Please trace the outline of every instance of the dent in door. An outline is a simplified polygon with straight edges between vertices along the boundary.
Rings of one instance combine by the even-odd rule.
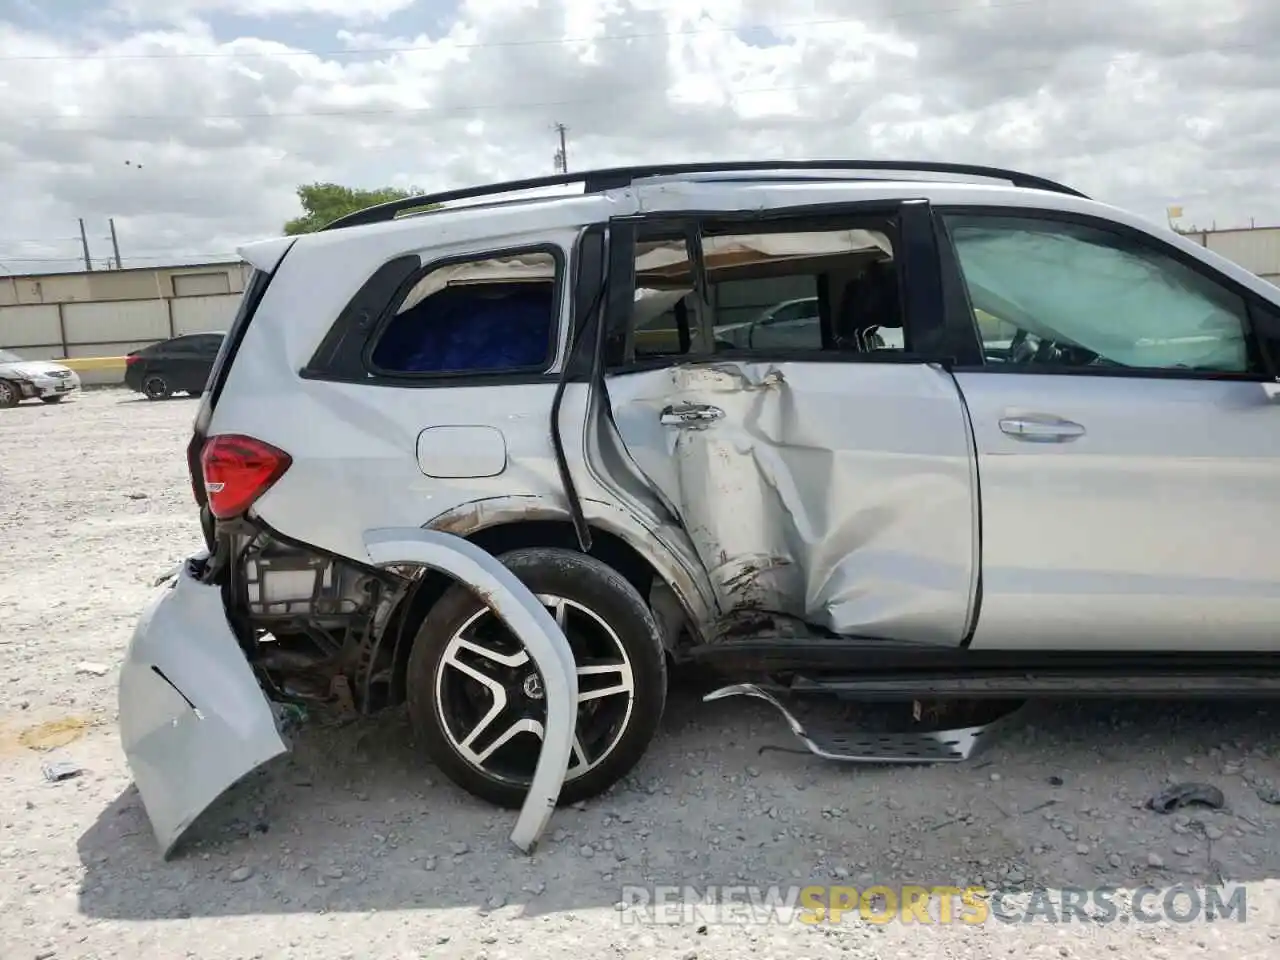
[[[841,634],[956,644],[967,628],[974,561],[974,504],[969,441],[958,392],[949,374],[922,364],[809,364],[717,363],[613,377],[609,386],[615,418],[635,462],[678,513],[709,575],[724,615],[756,610],[790,615]],[[716,413],[674,426],[669,411],[701,408]]]

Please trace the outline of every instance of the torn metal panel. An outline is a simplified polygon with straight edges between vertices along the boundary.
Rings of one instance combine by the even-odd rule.
[[[576,725],[578,693],[576,663],[566,637],[538,598],[499,560],[468,541],[452,535],[435,531],[412,528],[367,531],[366,542],[370,561],[379,566],[420,565],[449,574],[472,589],[523,643],[542,678],[547,718],[533,780],[510,838],[521,851],[529,852],[545,828],[557,803],[571,758]]]
[[[645,502],[627,503],[628,510],[595,497],[583,497],[582,503],[585,516],[593,527],[616,536],[653,564],[658,575],[654,589],[662,604],[669,604],[673,633],[687,625],[697,637],[714,618],[715,603],[699,561],[683,530],[673,520],[673,514],[656,503],[652,495],[647,493]],[[561,499],[547,493],[543,495],[502,496],[480,499],[457,506],[429,520],[425,528],[469,538],[487,528],[511,523],[545,521],[566,522],[571,518]],[[589,442],[592,457],[599,457],[597,443]],[[636,492],[645,493],[644,481],[637,481]],[[594,486],[599,482],[597,472],[588,476]]]
[[[119,676],[119,724],[122,746],[158,843],[166,857],[200,813],[244,775],[288,749],[277,728],[275,716],[227,620],[220,587],[199,582],[193,572],[207,557],[203,554],[189,560],[157,594],[137,625]]]
[[[277,717],[229,623],[220,586],[201,582],[197,577],[209,555],[193,557],[162,588],[137,625],[120,675],[119,720],[123,748],[154,832],[165,855],[215,799],[252,770],[288,749],[277,725]],[[368,557],[377,566],[418,565],[445,572],[472,588],[525,644],[542,678],[547,705],[546,729],[531,788],[511,837],[526,852],[534,845],[555,807],[571,756],[576,715],[577,671],[567,640],[543,605],[501,562],[470,542],[449,534],[412,528],[370,531],[367,535]]]
[[[755,684],[745,683],[720,688],[704,696],[704,703],[734,696],[746,696],[766,701],[781,714],[794,735],[815,755],[823,759],[848,762],[890,764],[909,764],[964,761],[971,758],[991,741],[996,733],[1005,727],[1016,711],[989,723],[947,730],[891,733],[861,733],[857,731],[823,731],[807,728],[774,696]]]
[[[615,421],[631,459],[680,518],[710,576],[722,614],[761,609],[796,617],[835,633],[957,645],[966,632],[973,584],[975,525],[971,453],[960,396],[951,376],[932,365],[907,363],[754,363],[721,361],[610,377],[609,390]]]

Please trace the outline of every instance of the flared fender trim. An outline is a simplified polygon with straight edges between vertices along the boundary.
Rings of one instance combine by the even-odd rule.
[[[528,854],[546,827],[558,800],[569,765],[576,725],[577,683],[576,665],[566,637],[533,593],[495,557],[460,536],[416,527],[367,530],[363,537],[372,564],[382,567],[398,564],[418,564],[449,575],[472,589],[524,644],[542,676],[546,700],[546,728],[532,782],[510,838],[517,848]]]

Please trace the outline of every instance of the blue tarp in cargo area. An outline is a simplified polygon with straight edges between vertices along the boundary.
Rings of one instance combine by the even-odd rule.
[[[376,347],[372,359],[380,369],[401,372],[439,372],[501,370],[543,365],[548,360],[553,310],[554,285],[549,283],[465,285],[446,287],[393,319]]]

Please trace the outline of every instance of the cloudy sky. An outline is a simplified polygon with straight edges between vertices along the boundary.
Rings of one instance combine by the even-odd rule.
[[[244,239],[274,234],[298,211],[294,189],[310,181],[434,188],[552,172],[556,121],[568,124],[571,169],[641,161],[839,156],[940,159],[1000,164],[1060,178],[1097,197],[1161,220],[1170,204],[1182,204],[1187,225],[1280,223],[1280,4],[1274,0],[449,0],[0,0],[0,273],[76,269],[81,259],[77,217],[85,218],[94,257],[106,262],[108,217],[114,217],[126,266],[229,256]]]

